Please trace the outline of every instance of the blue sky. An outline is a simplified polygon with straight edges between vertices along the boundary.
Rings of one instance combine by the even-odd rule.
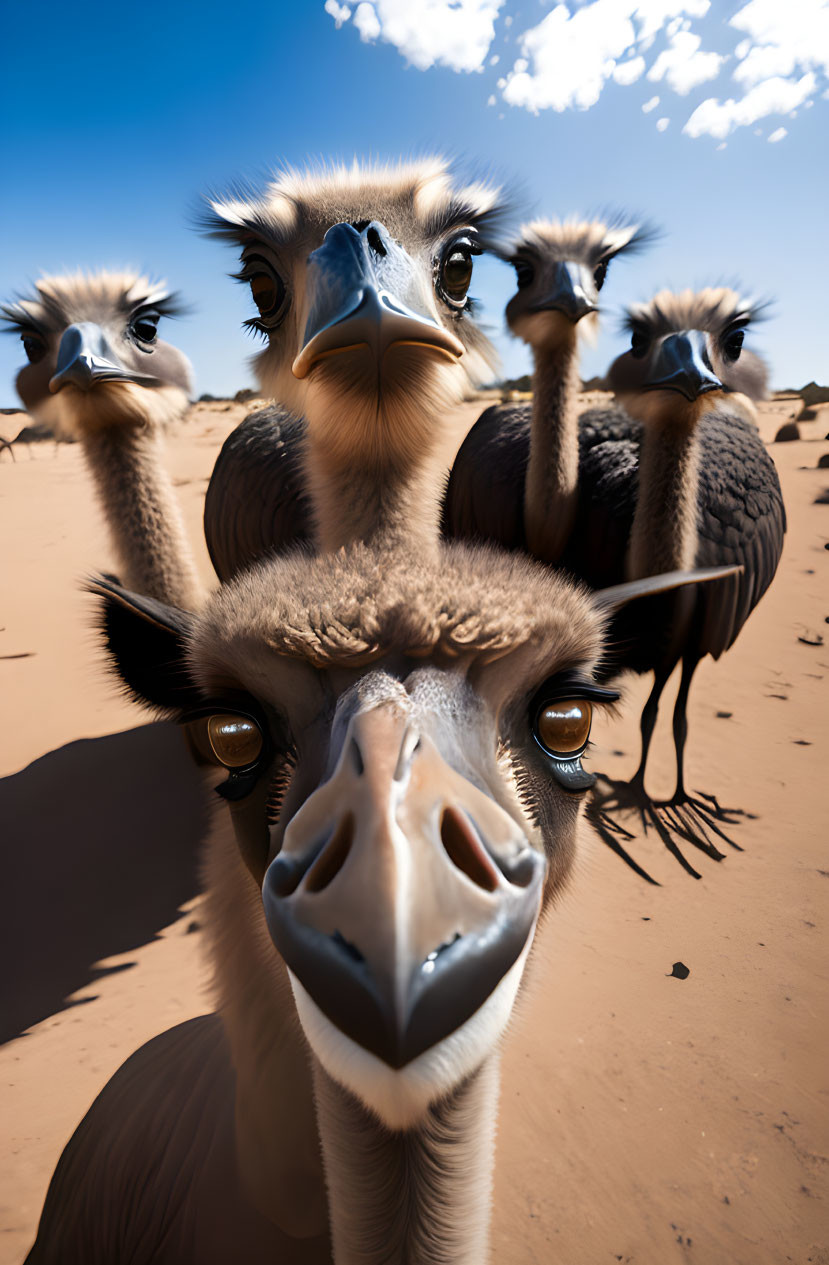
[[[231,250],[194,233],[191,222],[201,194],[241,178],[260,182],[281,162],[370,154],[383,158],[440,151],[516,190],[525,216],[593,212],[612,205],[645,216],[666,233],[649,252],[612,268],[605,292],[609,310],[598,344],[584,353],[584,374],[600,373],[621,347],[614,310],[661,288],[739,279],[745,292],[775,299],[773,315],[757,334],[756,346],[770,358],[775,386],[829,379],[825,305],[829,16],[828,0],[762,0],[710,4],[708,0],[587,0],[556,6],[549,0],[378,0],[356,6],[327,1],[182,4],[130,8],[89,0],[82,12],[65,4],[5,7],[3,20],[0,251],[0,294],[9,297],[46,271],[131,265],[166,279],[192,303],[195,313],[165,331],[193,359],[198,392],[229,393],[252,382],[246,359],[255,349],[239,326],[251,312],[247,292],[226,277],[235,265]],[[488,261],[477,266],[474,286],[510,374],[529,365],[524,347],[503,335],[502,311],[513,288],[512,270]],[[21,349],[12,337],[0,340],[0,406],[11,406]]]

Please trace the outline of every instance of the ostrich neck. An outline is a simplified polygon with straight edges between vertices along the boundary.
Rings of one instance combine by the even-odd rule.
[[[483,1265],[487,1261],[498,1081],[498,1060],[493,1057],[447,1098],[430,1108],[426,1120],[407,1132],[391,1132],[315,1064],[317,1114],[325,1161],[335,1262],[339,1265]]]
[[[439,494],[441,483],[440,462],[434,453],[425,453],[416,460],[383,453],[365,455],[356,451],[346,459],[334,457],[309,436],[307,463],[316,520],[318,543],[323,550],[332,551],[355,541],[371,541],[390,546],[402,545],[417,552],[436,550],[439,533]]]
[[[83,436],[82,445],[87,463],[96,485],[116,553],[121,578],[126,586],[138,592],[187,609],[195,609],[201,602],[201,589],[188,546],[181,512],[169,477],[165,469],[162,438],[154,427],[136,428],[116,426],[99,429]]]
[[[530,451],[525,483],[525,531],[529,551],[545,562],[557,562],[570,536],[576,512],[578,489],[578,420],[577,401],[580,384],[578,369],[577,335],[574,327],[562,341],[551,347],[538,347],[535,352]]]
[[[638,496],[632,528],[628,559],[628,576],[633,579],[694,566],[697,550],[697,518],[699,449],[695,425],[683,422],[662,422],[645,424],[640,454]]]

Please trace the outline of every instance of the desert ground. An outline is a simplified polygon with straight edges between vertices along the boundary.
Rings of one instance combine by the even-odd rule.
[[[661,885],[649,887],[587,831],[576,881],[545,927],[518,1019],[505,1048],[494,1198],[493,1261],[509,1264],[762,1265],[829,1263],[827,1060],[827,898],[829,891],[826,740],[829,735],[829,495],[829,472],[817,463],[828,451],[829,409],[823,407],[794,442],[772,444],[790,519],[785,551],[776,580],[727,657],[700,666],[690,701],[689,783],[753,814],[731,829],[736,849],[719,865],[696,853],[699,882],[687,876],[651,834],[630,848]],[[211,794],[172,727],[151,722],[122,696],[105,669],[82,576],[114,565],[79,447],[45,443],[0,452],[0,518],[4,575],[0,619],[0,784],[2,985],[0,1067],[0,1264],[20,1262],[32,1240],[47,1184],[62,1147],[98,1091],[128,1055],[157,1032],[212,1008],[202,949],[197,856],[213,811]],[[252,406],[210,401],[197,405],[168,441],[169,461],[203,573],[212,574],[199,529],[204,492],[219,445]],[[629,680],[619,717],[594,731],[593,767],[621,777],[634,771],[638,754],[638,716],[649,682]],[[671,792],[670,693],[664,701],[651,767],[651,791]],[[767,442],[800,407],[798,399],[765,403],[760,423]],[[26,417],[0,416],[0,435],[15,436]],[[480,411],[480,401],[458,412],[459,433]],[[670,974],[676,961],[690,968],[685,979]]]

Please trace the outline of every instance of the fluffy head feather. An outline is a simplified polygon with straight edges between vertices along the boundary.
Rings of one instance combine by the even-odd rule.
[[[394,236],[410,235],[415,226],[428,238],[471,224],[488,234],[493,232],[507,210],[499,190],[482,182],[455,186],[445,159],[434,157],[415,161],[391,163],[363,162],[322,164],[302,170],[287,167],[258,194],[240,187],[225,198],[208,198],[208,210],[200,222],[209,235],[244,243],[248,233],[280,245],[289,244],[313,229],[325,231],[331,224],[369,219],[380,219]]]
[[[126,271],[121,273],[103,271],[88,273],[79,270],[71,274],[42,277],[35,283],[31,294],[22,296],[13,303],[0,305],[0,319],[12,334],[33,328],[43,333],[60,331],[70,324],[85,321],[99,321],[117,312],[127,316],[138,308],[151,306],[162,316],[179,316],[186,310],[176,294],[171,294],[165,282],[153,282],[141,274]]]
[[[575,220],[539,219],[522,225],[517,234],[509,243],[501,246],[499,251],[509,262],[524,253],[534,254],[545,259],[581,263],[588,267],[594,267],[623,250],[632,251],[645,246],[656,235],[649,226],[630,223],[621,217],[605,222],[601,220],[583,221]]]
[[[656,294],[649,302],[633,305],[626,310],[624,325],[627,330],[641,330],[653,338],[663,337],[671,333],[689,330],[698,330],[718,336],[731,326],[744,325],[762,318],[763,305],[743,298],[733,289],[726,287],[709,287],[696,292],[690,289],[677,293],[665,289]]]

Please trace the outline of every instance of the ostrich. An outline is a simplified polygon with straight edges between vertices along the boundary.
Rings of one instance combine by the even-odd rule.
[[[531,346],[534,362],[532,404],[493,406],[482,414],[457,458],[447,500],[444,526],[449,533],[493,539],[506,546],[527,548],[532,555],[547,562],[559,561],[571,536],[578,504],[579,434],[578,394],[580,389],[578,346],[579,333],[595,329],[600,295],[610,262],[618,255],[641,249],[653,236],[652,230],[620,220],[612,223],[542,220],[523,225],[515,241],[499,251],[516,269],[518,289],[506,307],[506,322],[513,333]],[[529,427],[529,453],[522,461],[523,495],[514,496],[513,431]]]
[[[644,874],[620,846],[620,839],[633,837],[607,816],[613,809],[635,805],[690,874],[697,875],[675,843],[681,837],[718,859],[723,856],[707,832],[728,839],[720,825],[734,820],[735,811],[721,808],[714,796],[689,796],[684,779],[687,698],[696,665],[707,653],[717,658],[728,649],[773,578],[782,550],[785,516],[776,470],[757,432],[753,402],[765,392],[765,366],[741,345],[756,310],[729,288],[661,295],[629,311],[632,349],[614,363],[609,378],[620,402],[608,408],[585,410],[579,421],[579,496],[575,523],[561,563],[595,588],[672,566],[739,564],[743,572],[717,585],[642,604],[616,621],[602,675],[611,676],[623,669],[654,673],[654,685],[641,717],[642,749],[640,764],[630,784],[613,783],[596,818],[602,837]],[[503,434],[496,434],[484,414],[462,445],[449,482],[444,520],[453,535],[498,539],[500,522],[485,472],[497,466],[505,485],[501,502],[521,501],[531,439],[529,416],[513,413]],[[679,662],[683,669],[673,718],[678,780],[673,797],[657,809],[644,790],[645,769],[660,696],[670,675]],[[466,512],[470,503],[477,507],[475,521]],[[521,542],[509,533],[505,543],[514,546]]]
[[[439,539],[437,478],[431,464],[434,427],[465,378],[460,356],[486,350],[467,313],[448,302],[446,257],[460,237],[467,285],[475,228],[498,204],[487,189],[457,190],[439,167],[422,165],[285,176],[265,199],[216,204],[217,228],[238,240],[269,341],[258,366],[266,390],[293,366],[292,407],[306,413],[315,545],[272,553],[225,581],[195,614],[103,579],[96,584],[109,655],[134,698],[186,725],[194,743],[226,776],[219,789],[230,811],[207,846],[205,920],[215,972],[218,1012],[176,1027],[137,1051],[105,1088],[68,1144],[52,1181],[30,1263],[200,1262],[474,1265],[486,1260],[500,1047],[542,914],[552,906],[571,869],[589,776],[582,765],[593,710],[614,698],[593,679],[607,617],[620,603],[700,576],[647,577],[595,595],[521,554]]]
[[[135,273],[100,273],[41,277],[32,295],[0,308],[7,329],[20,335],[28,363],[19,372],[15,384],[28,413],[63,438],[79,439],[105,513],[125,583],[158,599],[193,607],[202,598],[172,485],[160,461],[163,429],[184,414],[191,388],[191,368],[184,354],[158,338],[159,319],[180,314],[182,306],[163,284],[153,284]]]

